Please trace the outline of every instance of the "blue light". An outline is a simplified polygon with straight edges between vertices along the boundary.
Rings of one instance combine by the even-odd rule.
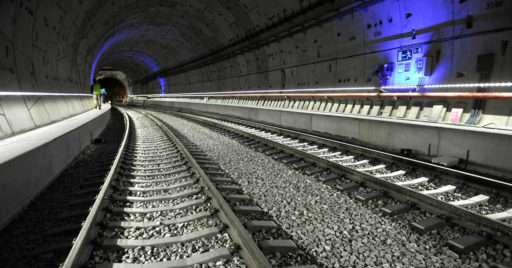
[[[118,33],[108,39],[100,49],[95,58],[93,62],[93,65],[91,71],[90,79],[90,83],[92,84],[94,79],[94,75],[96,68],[97,64],[105,51],[109,48],[115,43],[119,41],[128,37],[130,32],[130,31],[126,30]]]
[[[149,56],[141,52],[135,51],[124,51],[119,54],[133,58],[145,64],[149,67],[150,67],[152,71],[156,72],[160,70],[159,64],[153,59]],[[160,84],[161,89],[160,90],[160,94],[165,94],[166,88],[166,83],[164,78],[160,77],[157,78]]]
[[[124,51],[114,54],[115,55],[120,55],[130,57],[142,62],[149,67],[152,71],[156,71],[160,70],[159,64],[152,58],[148,55],[144,53],[137,51]]]
[[[160,94],[166,94],[165,92],[166,84],[165,79],[161,77],[156,78],[159,80],[161,87]]]
[[[442,61],[450,57],[436,57],[436,53],[443,52],[451,47],[444,46],[438,40],[448,37],[451,33],[449,22],[453,19],[452,8],[449,2],[441,0],[433,0],[431,1],[405,1],[404,11],[399,8],[385,7],[391,5],[399,6],[398,2],[393,4],[382,2],[369,7],[373,11],[378,11],[384,8],[389,8],[390,12],[388,16],[394,21],[388,21],[393,30],[387,31],[390,35],[384,35],[377,38],[372,38],[371,33],[381,30],[379,25],[368,30],[372,43],[372,49],[378,52],[379,60],[376,64],[395,63],[395,69],[388,81],[383,81],[379,86],[394,88],[384,88],[390,92],[406,92],[410,91],[427,92],[437,89],[429,88],[415,88],[419,85],[444,83],[449,80],[452,61]],[[405,12],[415,14],[404,21],[397,24],[395,19],[403,16]],[[429,57],[428,68],[418,63],[419,58]],[[400,31],[404,36],[393,35]],[[407,90],[399,86],[411,86]],[[431,60],[436,58],[441,60]],[[383,25],[388,24],[384,21]]]
[[[99,51],[94,60],[91,72],[90,81],[91,85],[93,83],[95,70],[98,63],[105,51],[110,48],[113,44],[129,37],[132,32],[128,30],[117,33],[108,39]],[[153,59],[149,56],[141,52],[135,51],[124,51],[115,54],[121,54],[133,58],[142,62],[148,66],[151,70],[155,72],[160,70],[159,64]],[[165,95],[166,87],[166,83],[164,78],[158,77],[159,82],[161,87],[160,93]],[[130,87],[130,95],[131,93],[131,89]]]

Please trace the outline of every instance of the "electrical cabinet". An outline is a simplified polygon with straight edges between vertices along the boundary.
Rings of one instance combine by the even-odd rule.
[[[413,74],[416,77],[428,77],[431,75],[431,71],[432,61],[431,57],[421,57],[415,59],[414,63],[415,68]]]

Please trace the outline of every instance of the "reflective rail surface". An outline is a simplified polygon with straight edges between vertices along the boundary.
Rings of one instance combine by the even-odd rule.
[[[120,110],[123,115],[123,120],[125,124],[125,130],[120,148],[106,179],[91,209],[91,213],[87,217],[80,232],[73,245],[63,267],[77,267],[86,262],[88,245],[91,240],[97,225],[101,218],[100,212],[105,206],[104,200],[110,187],[110,185],[113,179],[120,167],[121,160],[124,154],[129,135],[130,127],[130,121],[126,113],[122,110]]]
[[[63,267],[80,267],[85,265],[99,267],[186,267],[213,262],[230,262],[234,265],[242,264],[251,267],[271,267],[265,256],[209,178],[178,138],[162,123],[153,116],[131,110],[121,109],[127,127],[114,163],[66,260]],[[188,246],[196,248],[199,253],[189,251]],[[155,254],[165,250],[166,254]]]
[[[424,209],[431,212],[444,215],[454,222],[473,230],[486,232],[490,234],[498,241],[512,245],[512,225],[506,222],[512,219],[512,204],[509,200],[512,192],[512,184],[494,179],[448,168],[417,160],[380,151],[308,134],[244,120],[224,116],[198,113],[190,114],[171,112],[172,114],[226,130],[268,145],[277,149],[267,151],[275,158],[293,164],[295,168],[311,167],[312,163],[320,168],[310,172],[323,173],[332,172],[345,175],[355,182],[365,184],[376,190],[385,192],[397,199],[406,202],[411,202]],[[362,200],[373,196],[362,196]],[[428,177],[419,174],[429,174]]]

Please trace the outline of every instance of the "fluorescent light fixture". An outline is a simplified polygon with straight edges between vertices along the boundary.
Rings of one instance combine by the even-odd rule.
[[[0,92],[0,96],[92,96],[92,94],[74,93],[53,93],[35,92]]]

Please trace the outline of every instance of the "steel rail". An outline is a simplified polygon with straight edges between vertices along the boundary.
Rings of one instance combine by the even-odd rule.
[[[190,167],[200,175],[200,184],[205,187],[205,194],[209,196],[214,207],[220,210],[219,216],[224,223],[229,227],[227,231],[238,245],[240,245],[240,254],[250,268],[268,268],[272,267],[253,239],[249,232],[248,232],[206,174],[177,137],[157,118],[147,113],[141,112],[144,115],[154,121],[176,146],[178,150],[184,157]],[[119,173],[122,164],[122,160],[126,150],[129,138],[130,122],[129,116],[121,109],[123,115],[126,127],[123,140],[114,162],[89,214],[63,265],[64,268],[80,267],[84,265],[88,259],[92,249],[92,241],[96,236],[99,229],[98,223],[102,220],[104,214],[103,209],[106,205],[107,199],[105,198],[112,190],[112,181]]]
[[[200,176],[200,184],[205,187],[205,192],[211,199],[213,206],[219,209],[219,218],[229,226],[227,231],[233,239],[241,248],[240,253],[243,259],[250,268],[268,268],[272,267],[265,256],[252,238],[251,234],[249,233],[236,215],[204,171],[177,137],[166,126],[163,122],[153,115],[142,112],[141,113],[147,116],[157,124],[176,145],[192,169],[196,171]]]
[[[209,114],[193,111],[180,111],[183,113],[199,115],[232,122],[244,125],[248,125],[253,127],[266,129],[267,130],[280,133],[302,139],[345,150],[355,151],[358,153],[371,154],[372,157],[378,158],[384,161],[392,161],[428,170],[435,169],[443,171],[447,175],[452,176],[477,185],[485,185],[485,189],[491,187],[505,194],[512,196],[512,183],[510,183],[476,174],[438,165],[423,161],[383,151],[345,142],[307,132],[284,128],[262,123],[255,122],[233,117],[217,114]]]
[[[125,130],[121,144],[118,152],[112,166],[100,191],[77,237],[74,242],[72,247],[62,267],[65,268],[81,267],[87,260],[92,249],[90,246],[91,241],[99,230],[98,225],[102,218],[103,210],[106,204],[105,198],[107,194],[111,189],[110,186],[115,175],[116,177],[121,166],[121,160],[124,154],[128,140],[130,131],[130,120],[124,110],[118,109],[123,115],[123,119],[125,126]]]
[[[209,120],[197,115],[187,114],[179,112],[171,112],[172,114],[190,119],[227,130],[238,134],[261,142],[270,146],[312,161],[318,165],[333,170],[338,173],[346,176],[350,179],[367,185],[377,190],[381,190],[386,192],[391,196],[399,200],[415,203],[419,207],[436,214],[441,214],[446,216],[457,224],[473,230],[487,232],[496,240],[504,243],[508,245],[512,245],[512,226],[488,218],[460,207],[455,206],[430,196],[424,195],[418,192],[378,178],[369,174],[338,164],[321,157],[313,155],[298,149],[296,149],[238,129],[227,125]],[[373,155],[381,154],[389,158],[399,157],[397,158],[405,163],[424,164],[431,168],[438,168],[444,172],[468,176],[471,174],[433,165],[417,160],[398,156],[359,146],[350,145],[351,147],[358,148],[361,152],[366,150]],[[287,131],[283,129],[243,120],[230,118],[231,122],[235,121],[244,122],[245,125],[250,125],[258,127],[265,126],[265,129],[294,136],[298,138],[306,139],[314,135],[301,133],[294,131]],[[507,183],[501,183],[495,180],[486,180],[485,183],[492,183],[500,185],[510,192],[512,185]],[[328,144],[340,144],[347,145],[349,144],[329,140]],[[315,137],[314,141],[320,143],[325,138]],[[475,175],[475,178],[483,179],[484,177]]]
[[[209,114],[201,112],[191,111],[179,111],[183,113],[199,115],[213,118],[264,129],[275,132],[282,133],[285,135],[293,136],[299,139],[303,139],[344,150],[356,151],[356,153],[371,154],[371,156],[385,161],[391,161],[400,164],[405,164],[416,167],[429,170],[435,169],[443,171],[447,175],[452,176],[477,185],[483,185],[487,188],[491,187],[505,194],[512,195],[512,183],[510,183],[484,176],[451,168],[438,165],[420,160],[407,157],[383,151],[341,141],[307,132],[284,128],[262,123],[255,122],[233,117],[217,114]]]

